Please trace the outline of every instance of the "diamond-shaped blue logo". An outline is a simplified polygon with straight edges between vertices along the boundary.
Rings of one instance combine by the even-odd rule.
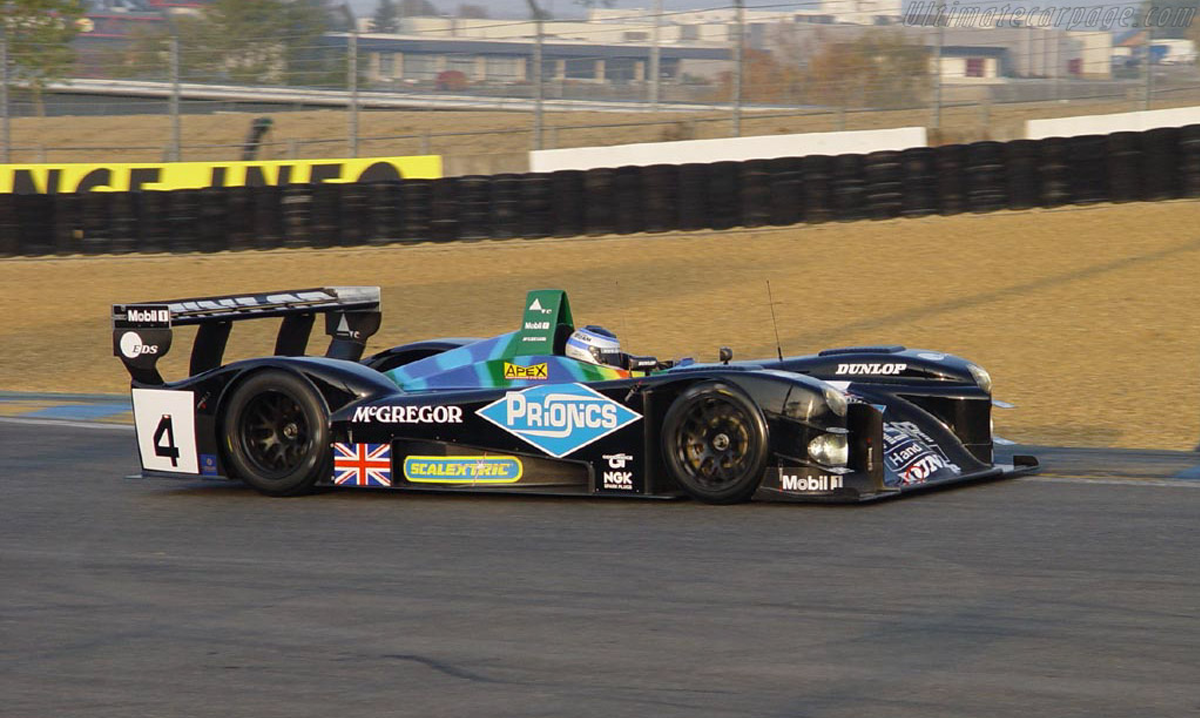
[[[569,454],[640,419],[641,415],[584,385],[577,384],[535,386],[518,392],[508,392],[504,397],[478,410],[477,414],[552,456],[561,457]]]

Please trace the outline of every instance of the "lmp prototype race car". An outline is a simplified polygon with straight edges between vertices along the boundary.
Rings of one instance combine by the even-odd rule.
[[[993,463],[991,379],[981,367],[948,354],[886,346],[830,349],[811,356],[733,362],[730,350],[721,348],[719,362],[665,361],[622,353],[614,335],[599,327],[576,328],[565,292],[539,289],[527,294],[520,329],[484,339],[436,339],[397,346],[364,358],[366,342],[380,327],[380,290],[376,287],[330,287],[244,295],[113,305],[113,350],[132,376],[132,402],[143,477],[235,478],[268,495],[298,495],[323,487],[370,487],[396,490],[671,498],[687,496],[718,505],[754,499],[778,501],[864,501],[944,484],[1009,476],[1037,468],[1034,457],[1015,456],[1012,464]],[[281,318],[273,356],[224,363],[223,356],[233,322],[265,318]],[[187,379],[165,383],[156,366],[171,347],[174,326],[198,325]],[[304,356],[313,325],[319,315],[331,340],[323,357]]]

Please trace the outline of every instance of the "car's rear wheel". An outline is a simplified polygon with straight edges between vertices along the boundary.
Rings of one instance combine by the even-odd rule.
[[[708,383],[694,386],[682,393],[670,407],[664,419],[662,436],[664,460],[669,470],[686,492],[698,500],[716,504],[736,503],[749,500],[761,481],[767,459],[767,427],[761,411],[738,389],[722,383]]]
[[[320,396],[308,382],[292,374],[277,370],[267,370],[252,376],[235,389],[224,411],[223,424],[227,457],[233,474],[258,491],[272,496],[292,496],[310,492],[323,473],[327,473],[330,453],[328,412]]]

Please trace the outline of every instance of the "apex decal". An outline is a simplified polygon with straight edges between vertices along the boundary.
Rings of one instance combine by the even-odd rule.
[[[837,364],[836,375],[897,375],[906,370],[908,364],[902,363],[868,363],[864,364]]]
[[[548,379],[548,367],[547,363],[542,363],[529,366],[521,366],[506,362],[504,364],[504,378],[507,380],[544,380]]]
[[[519,392],[509,392],[502,398],[479,410],[478,415],[554,457],[562,457],[598,440],[639,419],[641,415],[586,386],[578,384],[533,387]]]

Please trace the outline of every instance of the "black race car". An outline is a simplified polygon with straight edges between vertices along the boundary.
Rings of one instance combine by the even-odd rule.
[[[809,356],[737,362],[722,348],[719,363],[673,362],[634,355],[568,357],[567,346],[576,331],[565,292],[535,289],[525,298],[521,329],[486,339],[437,339],[406,344],[363,358],[366,342],[381,324],[378,287],[322,288],[113,306],[113,350],[132,375],[132,399],[143,476],[237,478],[268,495],[294,495],[333,485],[411,490],[671,498],[687,495],[712,504],[758,499],[781,501],[863,501],[936,485],[1013,475],[1037,467],[1033,457],[1017,456],[1011,466],[993,463],[991,379],[983,369],[954,355],[886,346],[833,349]],[[224,363],[223,353],[234,321],[281,318],[274,356]],[[173,326],[198,325],[187,379],[165,383],[155,366],[171,347]],[[304,355],[316,317],[322,316],[330,343],[322,358]]]

